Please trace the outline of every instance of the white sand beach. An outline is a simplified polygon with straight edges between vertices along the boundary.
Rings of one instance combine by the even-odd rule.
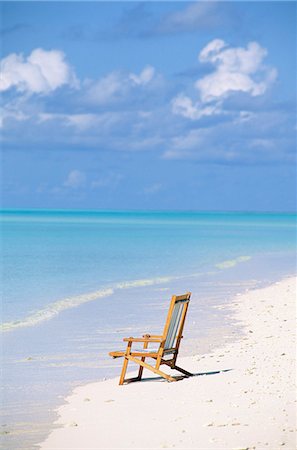
[[[291,277],[262,289],[249,291],[234,298],[231,308],[235,319],[243,326],[243,332],[236,341],[216,350],[212,353],[178,359],[178,364],[196,375],[174,383],[169,383],[144,369],[144,381],[118,386],[118,378],[89,384],[75,389],[58,410],[59,417],[52,432],[40,446],[42,450],[65,449],[159,449],[164,448],[187,449],[275,449],[286,448],[292,450],[296,449],[296,387],[295,383],[296,367],[295,341],[296,335],[296,278]]]

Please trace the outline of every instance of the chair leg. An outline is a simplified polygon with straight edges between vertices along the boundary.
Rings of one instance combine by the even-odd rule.
[[[161,364],[161,356],[158,356],[156,360],[156,363],[155,368],[158,369],[159,369],[159,368]]]
[[[158,369],[132,356],[127,357],[132,361],[136,363],[161,376],[167,380],[168,381],[172,382],[177,381],[177,379],[170,376]]]
[[[138,377],[137,377],[140,381],[142,378],[142,376],[144,367],[140,365],[138,375]],[[145,357],[142,357],[141,360],[143,362],[145,362]]]
[[[121,375],[120,376],[119,385],[123,385],[125,378],[125,376],[128,364],[128,359],[126,356],[124,359]]]

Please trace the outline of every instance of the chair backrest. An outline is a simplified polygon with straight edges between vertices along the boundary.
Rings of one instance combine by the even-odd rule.
[[[170,305],[167,318],[164,329],[163,335],[165,339],[164,351],[171,349],[175,349],[179,344],[180,338],[182,337],[182,333],[187,311],[188,305],[190,300],[191,294],[189,291],[188,293],[180,296],[173,296]]]

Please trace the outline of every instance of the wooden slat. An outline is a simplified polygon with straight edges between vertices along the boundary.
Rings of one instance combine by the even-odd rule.
[[[140,365],[139,370],[138,376],[139,380],[141,380],[143,372],[144,367]],[[145,343],[144,341],[143,348],[145,349],[149,348],[148,347],[149,342],[147,340]],[[145,362],[145,358],[143,355],[141,358],[142,363],[143,362]],[[147,338],[151,336],[149,335],[145,335],[142,337],[146,337]]]
[[[125,352],[123,351],[112,351],[114,352],[109,352],[109,355],[114,358],[120,357],[124,356]]]
[[[176,352],[176,348],[174,347],[175,348],[166,349],[163,351],[163,355],[170,354],[174,354]]]
[[[150,352],[132,351],[131,354],[134,355],[148,357],[152,358],[151,357],[155,358],[158,354],[157,352],[151,352],[150,354]]]
[[[147,352],[135,351],[131,350],[131,354],[134,355],[138,356],[153,357],[153,358],[157,357],[158,353],[156,352]],[[114,358],[118,357],[122,357],[125,356],[125,351],[113,351],[115,352],[111,352],[108,354]]]
[[[142,336],[144,337],[142,338],[146,337],[153,338],[163,338],[163,335],[159,335],[146,334]]]
[[[176,379],[154,367],[153,367],[146,363],[130,355],[128,357],[129,360],[133,361],[138,364],[159,375],[171,382],[174,381],[176,381]]]
[[[122,385],[124,382],[126,372],[128,364],[129,359],[128,359],[130,354],[132,342],[128,342],[126,350],[123,364],[122,371],[120,376],[119,385]]]
[[[177,301],[182,300],[188,300],[188,301],[190,300],[191,292],[186,292],[188,293],[178,296],[176,296],[176,299]]]
[[[162,337],[160,338],[153,338],[149,337],[145,338],[146,337],[140,338],[128,337],[130,338],[123,338],[123,341],[126,342],[156,342],[158,343],[162,341]]]

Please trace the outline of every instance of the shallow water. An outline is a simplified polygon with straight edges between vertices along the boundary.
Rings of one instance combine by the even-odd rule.
[[[237,292],[264,285],[296,271],[295,248],[295,216],[290,214],[158,213],[128,213],[5,211],[2,215],[3,297],[3,418],[2,435],[6,449],[29,449],[45,435],[54,416],[52,410],[75,385],[117,375],[121,361],[109,359],[108,351],[121,348],[121,337],[149,332],[159,334],[162,330],[170,298],[173,293],[193,292],[181,354],[190,354],[208,351],[215,346],[236,337],[241,330],[229,318],[228,309],[218,309],[218,305],[227,304]]]

